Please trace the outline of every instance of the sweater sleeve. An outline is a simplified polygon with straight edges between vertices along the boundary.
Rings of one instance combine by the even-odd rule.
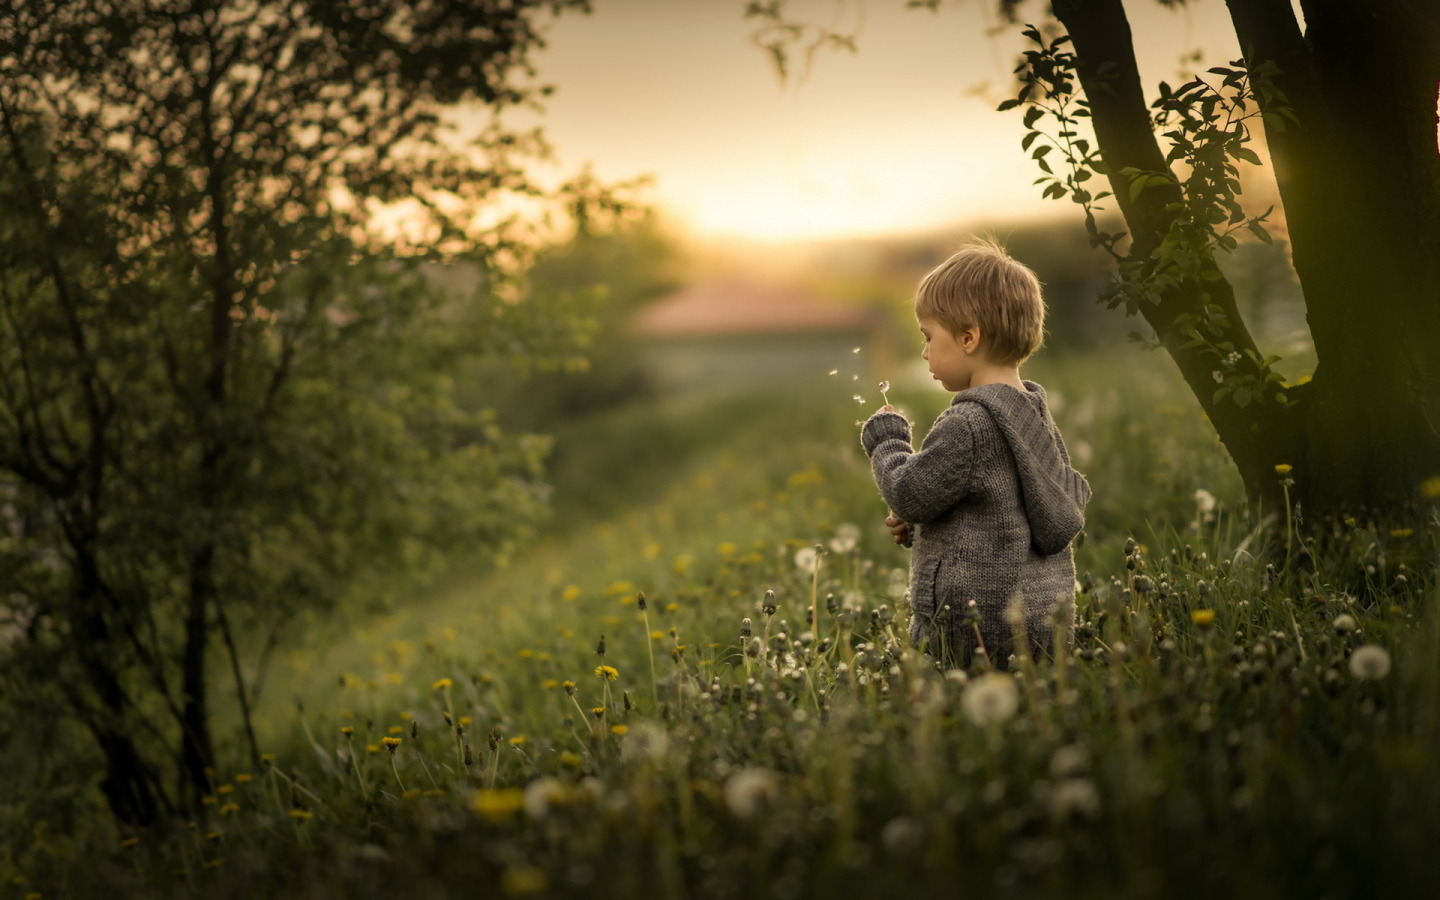
[[[976,452],[974,431],[968,416],[959,410],[944,413],[931,428],[919,450],[913,450],[908,439],[908,426],[903,439],[880,429],[884,426],[878,423],[874,434],[885,437],[872,445],[868,440],[875,417],[866,424],[866,446],[871,456],[872,470],[881,494],[894,514],[907,522],[922,524],[933,520],[952,508],[972,491]]]

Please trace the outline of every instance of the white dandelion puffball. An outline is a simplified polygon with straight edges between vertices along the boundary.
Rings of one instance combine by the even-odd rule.
[[[970,683],[963,694],[961,704],[964,715],[974,724],[981,727],[1002,723],[1012,717],[1018,709],[1019,693],[1012,676],[993,672],[981,676]]]
[[[890,382],[888,380],[879,382],[878,389],[883,393],[887,392],[890,388]]]
[[[1202,488],[1194,492],[1194,500],[1200,514],[1207,515],[1215,511],[1218,502],[1214,495]]]
[[[1353,677],[1363,680],[1382,680],[1389,673],[1391,666],[1391,655],[1382,647],[1370,643],[1354,649],[1349,660],[1349,669]]]
[[[724,801],[730,812],[739,818],[748,819],[760,812],[776,793],[777,783],[774,773],[766,769],[755,767],[746,767],[730,775],[723,788]]]
[[[565,805],[571,801],[573,792],[570,784],[558,778],[548,776],[539,778],[526,785],[523,795],[523,805],[528,815],[533,819],[540,819],[546,816],[553,807]]]
[[[861,530],[859,526],[852,523],[842,523],[836,527],[834,535],[829,543],[830,551],[840,554],[846,554],[855,549],[861,536]]]
[[[798,569],[809,574],[814,571],[818,560],[818,554],[816,550],[813,546],[808,546],[800,549],[794,554],[794,562]]]

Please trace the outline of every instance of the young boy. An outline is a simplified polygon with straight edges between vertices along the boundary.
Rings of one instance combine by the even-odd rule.
[[[919,450],[912,449],[910,423],[887,404],[864,423],[861,437],[877,484],[892,513],[887,521],[899,543],[913,542],[910,576],[912,642],[952,664],[967,666],[978,649],[974,619],[966,620],[972,601],[979,618],[979,638],[991,663],[1004,669],[1015,649],[1012,638],[1023,627],[1033,656],[1053,649],[1057,605],[1067,644],[1074,597],[1074,564],[1070,543],[1083,526],[1083,509],[1092,491],[1073,467],[1040,385],[1021,380],[1018,367],[1043,343],[1044,305],[1037,276],[993,242],[976,242],[960,250],[924,277],[915,296],[915,312],[925,344],[922,354],[934,379],[957,395],[931,428]]]

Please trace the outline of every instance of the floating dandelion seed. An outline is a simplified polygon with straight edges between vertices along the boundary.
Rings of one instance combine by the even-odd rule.
[[[861,347],[857,346],[851,349],[852,354],[859,354],[861,351]]]
[[[838,369],[831,369],[828,374],[831,376],[837,376],[838,374]]]
[[[852,382],[858,382],[859,376],[858,374],[854,374],[853,376],[852,374]]]
[[[887,379],[878,383],[878,388],[882,394],[882,398],[885,404],[889,406],[888,395],[888,391],[890,388],[890,383]]]
[[[864,404],[864,400],[863,396],[857,393],[853,395],[854,401],[860,404]]]

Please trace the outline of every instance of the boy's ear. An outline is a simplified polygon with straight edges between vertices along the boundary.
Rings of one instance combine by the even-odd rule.
[[[961,347],[966,354],[973,353],[979,348],[981,333],[979,327],[975,325],[968,325],[963,327],[959,335],[959,340]]]

